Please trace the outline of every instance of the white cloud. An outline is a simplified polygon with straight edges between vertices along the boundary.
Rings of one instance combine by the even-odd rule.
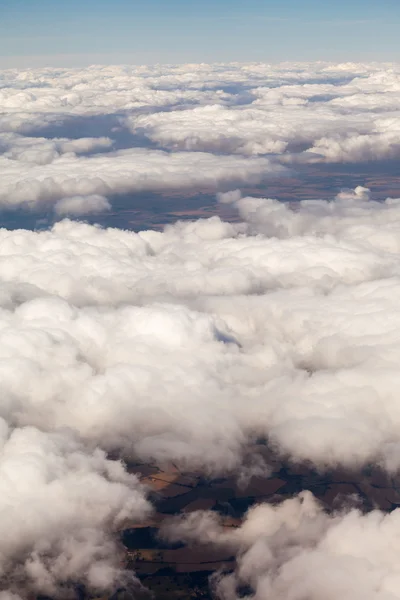
[[[22,168],[27,169],[33,165],[43,165],[48,164],[59,158],[64,154],[74,155],[92,152],[111,147],[113,142],[110,138],[103,137],[95,138],[90,138],[68,139],[64,138],[52,139],[30,137],[9,133],[4,133],[0,135],[0,148],[3,152],[3,158],[13,161],[18,161],[23,163]],[[8,164],[5,160],[3,164]]]
[[[265,436],[294,460],[307,460],[322,468],[339,463],[352,468],[372,461],[394,471],[399,467],[396,449],[400,428],[397,407],[397,328],[400,287],[398,279],[400,200],[390,200],[382,204],[368,200],[368,191],[359,187],[354,193],[344,192],[333,202],[301,202],[296,210],[272,200],[233,197],[246,223],[232,225],[215,218],[167,227],[164,233],[150,231],[137,234],[62,221],[49,232],[3,231],[0,236],[0,276],[3,280],[4,322],[0,342],[4,356],[18,358],[19,385],[10,373],[10,404],[5,404],[21,425],[27,422],[50,431],[63,424],[73,428],[85,439],[111,449],[117,445],[146,459],[168,457],[184,466],[215,471],[228,470],[241,464],[242,448],[252,436]],[[12,398],[18,397],[18,412],[14,413]],[[16,331],[9,337],[10,322]]]
[[[187,65],[164,67],[90,67],[83,69],[8,70],[1,73],[0,99],[3,109],[0,121],[1,170],[0,205],[10,207],[22,205],[30,208],[41,202],[52,203],[66,196],[108,195],[145,190],[178,189],[201,186],[216,189],[228,183],[232,185],[256,184],[268,174],[277,172],[276,160],[286,164],[325,162],[361,162],[396,158],[399,154],[398,134],[399,127],[400,77],[398,68],[392,65],[320,64],[247,65]],[[262,155],[273,155],[276,164],[271,165]],[[159,146],[160,151],[143,148],[143,144]],[[107,152],[114,144],[117,152]],[[101,128],[97,139],[91,136]]]
[[[326,513],[309,492],[304,492],[297,497],[275,506],[262,504],[251,509],[239,529],[223,528],[214,514],[198,512],[190,514],[184,519],[174,521],[164,532],[171,538],[222,546],[237,554],[237,565],[234,573],[228,575],[220,573],[214,576],[214,584],[218,597],[224,600],[236,600],[243,596],[238,589],[246,587],[253,591],[252,597],[259,600],[269,597],[299,600],[303,598],[338,600],[342,598],[362,598],[382,600],[398,598],[400,594],[398,583],[400,574],[397,558],[399,547],[400,509],[386,515],[377,510],[364,515],[357,510],[331,515]]]
[[[59,216],[76,215],[74,216],[93,214],[97,214],[111,209],[111,205],[107,199],[103,196],[97,195],[91,195],[89,196],[75,196],[61,199],[54,205],[54,212]]]
[[[203,153],[171,153],[138,148],[77,158],[75,154],[65,154],[46,164],[24,163],[0,157],[0,165],[3,174],[0,183],[0,206],[9,207],[24,205],[29,207],[45,202],[51,203],[64,197],[79,196],[120,194],[147,190],[156,191],[171,189],[189,189],[193,187],[207,189],[217,189],[222,185],[251,183],[256,184],[272,173],[282,173],[282,168],[273,164],[266,158],[245,158],[233,156],[220,156]]]
[[[21,576],[27,589],[50,593],[73,573],[92,588],[110,585],[119,577],[111,531],[123,517],[142,518],[148,510],[137,481],[103,454],[108,451],[146,461],[172,461],[181,468],[208,473],[242,472],[259,464],[259,456],[248,465],[248,443],[265,436],[277,450],[294,461],[307,461],[322,469],[340,464],[351,469],[373,462],[392,472],[398,471],[400,424],[397,397],[400,348],[398,336],[400,288],[399,254],[400,200],[373,203],[366,188],[360,188],[342,191],[333,202],[301,202],[294,208],[272,200],[243,197],[236,191],[221,198],[237,207],[245,222],[230,225],[215,218],[168,226],[164,232],[129,232],[64,221],[47,232],[0,230],[0,368],[2,384],[0,415],[4,433],[0,465],[10,475],[2,477],[4,510],[7,518],[0,528],[9,553],[0,565],[10,582],[10,590],[20,591]],[[249,547],[228,540],[248,568],[238,574],[264,593],[265,562],[253,576],[253,548],[266,525],[243,525],[243,532],[256,530]],[[307,528],[315,533],[311,544],[323,546],[332,520],[315,510],[316,527],[307,519]],[[43,512],[42,497],[53,498],[54,510]],[[32,516],[15,527],[17,511]],[[305,536],[299,540],[299,549],[308,548]]]
[[[159,112],[147,115],[141,115],[128,118],[127,122],[133,132],[144,130],[150,139],[164,146],[180,150],[220,151],[247,155],[274,154],[283,154],[293,146],[301,144],[312,148],[313,141],[330,134],[334,135],[357,127],[362,131],[371,129],[366,115],[349,115],[333,114],[323,103],[311,105],[307,104],[307,100],[301,100],[291,97],[287,99],[274,89],[268,91],[268,96],[273,96],[271,102],[264,105],[258,104],[256,99],[250,106],[241,106],[233,107],[217,105],[191,108],[183,111],[167,112]],[[318,90],[314,90],[314,94],[318,94]]]
[[[58,595],[61,584],[71,585],[71,581],[80,581],[93,590],[111,590],[123,577],[119,561],[119,552],[110,532],[127,519],[143,519],[150,511],[136,477],[128,475],[121,464],[106,459],[105,454],[98,449],[91,452],[75,439],[70,432],[45,433],[31,426],[11,428],[0,418],[1,439],[0,456],[0,535],[0,571],[3,583],[19,594],[45,593],[49,595]],[[4,373],[5,362],[3,357],[1,369]]]
[[[315,159],[331,161],[359,161],[398,156],[396,139],[382,122],[389,117],[397,130],[400,88],[398,67],[392,64],[289,64],[273,65],[266,64],[188,65],[165,67],[91,67],[84,69],[47,69],[23,71],[14,70],[4,71],[0,98],[5,111],[0,120],[0,127],[5,131],[29,131],[73,118],[100,115],[116,115],[135,132],[143,132],[160,145],[173,148],[206,151],[224,151],[249,154],[298,152],[299,147],[313,151]]]
[[[111,208],[107,197],[128,192],[205,189],[219,191],[218,200],[237,210],[243,222],[227,224],[216,217],[169,225],[164,231],[128,232],[64,220],[48,231],[0,230],[0,363],[2,394],[0,409],[0,572],[11,593],[56,595],[58,588],[73,577],[101,593],[121,577],[113,532],[125,518],[141,519],[149,512],[144,491],[122,464],[107,458],[107,453],[176,465],[207,474],[250,471],[261,466],[257,455],[249,466],[248,444],[264,437],[279,455],[323,469],[339,465],[352,469],[373,463],[394,474],[399,470],[400,413],[398,409],[400,301],[400,199],[374,202],[367,187],[341,191],[331,202],[312,200],[291,205],[243,194],[238,190],[287,172],[279,163],[379,160],[398,156],[400,73],[394,65],[202,65],[11,71],[1,73],[1,155],[0,207],[47,207],[59,215],[83,215]],[[204,515],[195,535],[213,535],[213,543],[229,543],[239,557],[237,573],[219,582],[226,598],[235,598],[236,579],[251,582],[257,596],[337,598],[350,589],[345,563],[350,554],[352,571],[359,574],[353,597],[367,597],[366,585],[380,598],[396,597],[397,567],[385,548],[395,546],[397,511],[387,518],[377,513],[327,517],[308,496],[283,506],[255,508],[239,531],[226,537],[212,518]],[[147,137],[164,149],[139,147]]]

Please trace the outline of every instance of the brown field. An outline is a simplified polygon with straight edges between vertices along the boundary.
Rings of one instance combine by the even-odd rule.
[[[207,581],[209,575],[220,569],[229,570],[234,567],[234,559],[227,551],[199,544],[188,546],[171,547],[158,537],[158,528],[174,515],[200,510],[211,510],[219,513],[224,527],[238,527],[250,506],[263,502],[276,503],[293,496],[303,490],[310,490],[321,502],[328,512],[347,505],[356,506],[362,510],[381,509],[388,512],[400,505],[400,487],[394,478],[375,468],[353,472],[342,470],[318,472],[304,465],[291,465],[280,461],[269,453],[265,445],[257,445],[251,450],[264,456],[267,462],[272,465],[273,471],[269,477],[253,477],[244,488],[240,486],[233,475],[228,477],[208,480],[196,473],[181,473],[172,465],[162,469],[154,465],[129,465],[129,470],[138,474],[140,478],[155,494],[156,511],[149,522],[141,525],[127,524],[131,531],[142,530],[147,547],[140,547],[140,543],[126,550],[126,566],[137,573],[145,586],[159,597],[167,599],[179,598],[183,588],[177,588],[177,578],[181,577],[179,586],[186,586],[184,598],[210,598]]]

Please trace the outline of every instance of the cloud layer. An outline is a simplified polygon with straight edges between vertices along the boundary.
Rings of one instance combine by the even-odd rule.
[[[396,65],[315,63],[271,65],[265,64],[192,65],[148,67],[107,67],[95,66],[85,69],[8,70],[0,72],[0,153],[0,167],[3,173],[0,189],[0,207],[49,207],[65,197],[100,195],[108,197],[135,192],[197,189],[222,190],[227,187],[257,185],[271,175],[283,174],[283,167],[299,164],[364,162],[396,159],[400,152],[398,138],[399,129],[400,72]]]
[[[162,67],[94,67],[82,70],[5,71],[1,75],[0,155],[0,208],[52,211],[59,219],[111,211],[114,196],[141,192],[210,190],[239,217],[232,224],[215,217],[175,223],[161,231],[128,232],[64,219],[47,231],[0,230],[0,364],[2,395],[0,410],[0,571],[5,598],[38,594],[59,595],[79,580],[94,593],[106,593],[125,580],[115,534],[125,521],[145,519],[151,510],[146,490],[121,461],[147,461],[214,476],[231,472],[243,479],[254,471],[269,473],[262,456],[248,454],[255,441],[266,446],[276,459],[309,465],[320,471],[342,467],[353,470],[372,464],[395,475],[400,467],[400,415],[398,404],[400,345],[400,199],[375,202],[369,189],[342,190],[330,201],[312,200],[288,203],[240,192],[303,164],[373,161],[398,157],[399,70],[394,65],[194,65]],[[201,513],[177,524],[176,537],[228,545],[238,557],[237,572],[216,582],[222,598],[237,598],[237,584],[248,584],[257,597],[314,598],[365,597],[372,588],[379,600],[396,597],[398,573],[394,562],[398,513],[363,515],[355,510],[328,516],[307,493],[283,505],[255,507],[239,530],[228,534],[209,514]],[[348,573],[358,573],[356,586]]]
[[[233,225],[216,217],[168,226],[164,232],[144,231],[139,234],[64,220],[48,231],[0,230],[0,366],[2,382],[1,420],[3,440],[0,468],[4,469],[3,513],[6,545],[0,565],[12,591],[23,581],[26,588],[48,593],[69,581],[74,556],[85,556],[75,575],[93,588],[110,585],[121,576],[115,566],[111,532],[124,518],[143,519],[150,510],[137,480],[104,454],[165,464],[172,462],[180,468],[213,475],[233,472],[239,475],[260,468],[262,457],[248,455],[249,444],[263,439],[277,456],[324,470],[340,465],[353,470],[372,463],[394,474],[399,470],[400,418],[397,403],[400,318],[399,314],[400,282],[399,264],[400,200],[390,199],[383,203],[371,201],[369,190],[361,188],[341,192],[332,202],[304,201],[292,206],[269,199],[243,197],[236,191],[219,195],[219,201],[232,204],[243,220]],[[16,513],[32,515],[16,529]],[[43,499],[56,505],[50,515],[43,508]]]
[[[45,232],[0,232],[0,275],[3,280],[4,329],[3,350],[11,361],[15,346],[19,369],[27,368],[20,386],[13,381],[11,411],[18,424],[32,412],[33,424],[50,429],[64,425],[77,429],[86,440],[102,440],[109,450],[118,445],[133,449],[145,459],[166,457],[185,465],[218,471],[238,466],[242,444],[259,435],[271,441],[278,451],[300,461],[311,461],[320,467],[342,464],[356,467],[372,460],[393,471],[399,467],[398,440],[400,429],[396,396],[397,383],[399,269],[398,265],[400,201],[391,199],[382,204],[369,201],[367,189],[340,194],[334,202],[300,202],[295,210],[274,200],[247,198],[234,200],[245,222],[233,225],[215,218],[170,226],[162,233],[150,231],[137,234],[110,229],[106,230],[66,221]],[[8,335],[10,321],[16,329],[10,343]],[[30,395],[24,391],[28,380]]]

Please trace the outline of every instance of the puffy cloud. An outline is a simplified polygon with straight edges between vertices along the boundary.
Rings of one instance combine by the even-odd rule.
[[[68,153],[73,155],[87,153],[112,147],[112,140],[106,137],[92,138],[66,139],[67,138],[52,139],[29,137],[23,136],[16,134],[4,133],[0,135],[0,148],[3,153],[3,158],[9,160],[4,162],[5,166],[10,161],[19,161],[23,163],[23,168],[26,169],[31,165],[44,165],[52,162],[64,154]]]
[[[315,68],[314,77],[303,66],[299,74],[304,76],[297,81],[287,81],[285,68],[275,73],[278,80],[272,83],[265,65],[265,83],[260,81],[256,85],[249,74],[249,95],[246,102],[222,102],[191,107],[178,111],[164,111],[128,116],[126,122],[133,132],[144,132],[153,141],[166,148],[237,153],[250,155],[267,154],[283,155],[285,161],[361,162],[396,157],[399,151],[396,134],[399,124],[398,112],[400,88],[398,71],[383,68],[377,74],[371,64],[369,75],[354,73],[352,77],[333,82],[329,80],[328,71]],[[243,84],[239,84],[236,91],[237,96]],[[327,80],[321,79],[324,73]]]
[[[133,132],[144,131],[152,141],[156,141],[162,146],[183,150],[217,151],[250,155],[275,154],[280,155],[302,146],[306,149],[311,149],[314,141],[331,133],[333,135],[358,128],[361,132],[371,130],[365,115],[349,115],[333,114],[322,102],[309,105],[306,100],[283,96],[273,89],[268,91],[268,98],[272,96],[271,102],[262,105],[256,100],[249,106],[228,107],[219,105],[213,105],[172,112],[158,112],[153,114],[130,117],[127,121]]]
[[[310,64],[188,65],[157,67],[92,67],[85,69],[8,70],[0,73],[0,100],[4,110],[0,118],[0,147],[3,152],[0,163],[3,175],[0,190],[0,205],[32,207],[43,202],[53,203],[64,197],[120,194],[139,191],[206,187],[216,189],[226,185],[256,185],[268,174],[277,172],[277,162],[287,164],[325,162],[361,162],[395,158],[400,154],[398,141],[400,89],[399,70],[392,65],[330,64]],[[264,156],[273,157],[272,165]]]
[[[394,474],[399,468],[400,413],[398,409],[400,300],[400,199],[374,202],[367,187],[341,191],[330,203],[314,200],[291,203],[244,195],[240,190],[287,172],[279,163],[374,160],[397,157],[399,70],[391,65],[319,65],[195,65],[160,67],[122,67],[2,72],[1,77],[0,203],[3,208],[46,206],[58,215],[84,215],[110,209],[109,196],[131,192],[205,189],[219,191],[218,200],[236,209],[242,222],[228,223],[215,217],[170,225],[163,231],[127,232],[63,220],[47,231],[0,230],[0,366],[2,389],[0,412],[0,568],[5,600],[37,593],[56,595],[62,587],[78,579],[96,592],[106,590],[126,576],[119,567],[115,530],[127,519],[141,519],[149,513],[145,490],[115,457],[167,463],[206,474],[235,473],[240,477],[263,469],[261,456],[249,456],[249,444],[261,439],[275,455],[322,470],[342,466],[353,469],[373,463]],[[222,597],[236,598],[236,583],[248,583],[259,597],[312,597],[365,596],[371,588],[384,600],[397,595],[395,563],[384,550],[395,545],[397,511],[387,517],[377,513],[327,516],[308,495],[278,507],[258,506],[237,532],[226,533],[208,513],[177,524],[177,536],[230,546],[238,555],[238,571],[218,584]],[[350,570],[359,574],[354,589],[346,576]],[[162,149],[142,147],[147,138]],[[366,564],[375,565],[369,576]]]
[[[2,418],[0,422],[1,434],[0,467],[1,478],[0,523],[1,538],[0,547],[0,571],[3,584],[21,594],[44,593],[57,596],[61,585],[71,585],[71,581],[80,581],[93,590],[112,590],[115,584],[123,581],[116,544],[110,533],[127,519],[140,519],[146,516],[150,509],[135,477],[128,475],[120,463],[108,460],[103,452],[98,449],[90,452],[68,432],[45,433],[31,426],[11,429]]]
[[[386,515],[377,510],[364,515],[356,509],[332,515],[326,513],[309,492],[303,492],[300,496],[277,505],[260,504],[249,511],[243,524],[237,529],[223,528],[214,514],[204,513],[193,513],[184,519],[176,520],[165,528],[165,535],[171,538],[226,547],[237,553],[237,565],[234,573],[227,575],[214,575],[214,586],[218,597],[224,600],[236,600],[244,596],[260,600],[271,597],[298,600],[305,598],[337,600],[341,598],[372,598],[382,600],[399,597],[399,568],[396,556],[399,543],[400,509]]]
[[[398,132],[393,131],[385,133],[377,132],[364,135],[357,134],[350,136],[344,135],[340,136],[324,137],[318,140],[308,151],[316,154],[318,158],[323,158],[330,162],[363,162],[374,161],[384,159],[393,159],[399,156],[400,148]]]
[[[304,201],[292,206],[269,199],[242,197],[237,190],[219,197],[237,208],[244,222],[232,224],[215,217],[168,226],[164,232],[148,231],[137,233],[62,221],[46,232],[0,230],[0,368],[2,384],[0,469],[2,473],[0,566],[10,592],[53,594],[73,577],[95,590],[106,588],[125,577],[118,568],[112,532],[125,519],[143,519],[149,509],[137,480],[104,454],[164,463],[207,474],[235,472],[239,475],[261,467],[260,457],[247,455],[250,442],[263,437],[276,454],[323,469],[342,465],[353,470],[371,462],[395,473],[399,468],[400,419],[397,400],[399,348],[399,253],[400,201],[373,202],[366,187],[342,191],[332,202]],[[267,589],[284,596],[297,593],[297,573],[311,573],[314,561],[337,581],[343,567],[342,553],[355,555],[361,577],[369,560],[376,569],[386,569],[388,590],[396,569],[388,557],[377,560],[369,532],[377,538],[381,522],[396,532],[396,516],[362,516],[354,511],[345,517],[328,517],[307,497],[286,506],[256,508],[238,532],[226,534],[210,515],[194,516],[175,530],[181,538],[228,545],[238,556],[238,572],[218,583],[221,595],[234,599],[237,583],[247,583],[263,598]],[[332,599],[351,584],[347,580],[342,588],[330,586]],[[324,595],[325,578],[315,582],[316,594]],[[307,594],[315,583],[311,577],[303,580]],[[339,543],[348,527],[348,541],[343,552]],[[359,555],[352,539],[359,539]],[[21,512],[30,518],[18,521]]]
[[[398,269],[400,201],[372,202],[366,189],[344,192],[333,202],[301,202],[294,208],[269,199],[231,197],[246,222],[231,225],[214,218],[166,227],[165,233],[149,231],[138,234],[63,221],[47,232],[0,232],[0,277],[4,280],[1,348],[8,365],[3,376],[4,416],[22,426],[28,423],[49,431],[64,425],[76,430],[85,442],[139,456],[144,460],[172,460],[184,467],[212,472],[228,471],[240,466],[244,447],[254,438],[265,437],[280,454],[324,468],[340,464],[353,468],[373,461],[392,471],[400,467],[397,453],[400,424],[396,400],[398,347],[397,339],[398,305],[400,290]]]
[[[92,195],[88,196],[75,196],[59,200],[54,207],[54,212],[59,216],[75,215],[76,216],[82,215],[95,214],[106,211],[111,210],[111,205],[107,199],[103,196],[97,195]]]
[[[20,205],[31,206],[60,199],[64,197],[119,194],[136,191],[175,189],[197,187],[216,189],[220,186],[235,183],[258,183],[272,173],[281,173],[283,168],[273,164],[266,158],[247,158],[215,155],[203,153],[169,153],[138,148],[77,158],[74,154],[68,153],[56,158],[49,164],[27,164],[4,157],[0,159],[3,174],[0,184],[0,206],[12,208]]]
[[[22,71],[11,70],[3,71],[0,98],[5,111],[0,120],[0,127],[5,131],[29,132],[82,116],[115,115],[134,132],[142,132],[162,146],[181,149],[257,154],[273,153],[277,155],[314,149],[310,159],[334,161],[359,161],[398,155],[396,140],[385,129],[384,121],[388,116],[398,129],[398,112],[400,88],[398,68],[392,64],[284,64],[274,66],[266,64],[192,65],[145,67],[92,67],[85,69],[49,69]]]

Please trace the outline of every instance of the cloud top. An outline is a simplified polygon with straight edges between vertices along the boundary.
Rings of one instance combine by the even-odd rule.
[[[57,202],[64,197],[96,195],[112,196],[147,191],[202,189],[221,191],[237,186],[259,185],[271,175],[283,175],[284,167],[320,163],[359,163],[397,159],[400,151],[398,140],[399,122],[400,73],[397,65],[316,63],[271,65],[263,64],[192,65],[149,67],[91,67],[84,69],[47,69],[23,71],[11,70],[1,72],[0,165],[3,175],[0,187],[0,207],[42,207]]]
[[[63,221],[47,232],[0,231],[0,276],[3,280],[3,305],[2,352],[10,362],[4,375],[11,378],[5,414],[21,425],[28,421],[49,431],[61,426],[72,427],[88,442],[138,455],[144,460],[173,460],[183,467],[221,473],[241,466],[244,447],[255,438],[266,438],[277,452],[298,462],[310,461],[321,469],[339,464],[357,468],[372,461],[393,472],[398,469],[397,447],[400,428],[396,405],[397,373],[398,270],[400,201],[372,202],[365,187],[340,193],[333,202],[301,202],[294,208],[274,200],[228,195],[245,221],[233,225],[216,217],[168,226],[164,232],[146,231],[138,234]],[[13,372],[24,372],[25,376],[15,382]]]
[[[0,426],[0,571],[7,599],[38,594],[57,596],[73,581],[82,581],[93,594],[107,594],[128,577],[120,565],[116,531],[126,520],[141,521],[152,511],[144,488],[123,461],[148,461],[210,476],[232,473],[242,480],[256,472],[268,473],[268,456],[325,471],[338,467],[354,470],[373,464],[395,476],[400,468],[400,415],[398,407],[400,344],[400,200],[392,197],[378,203],[368,188],[343,189],[329,201],[313,200],[283,203],[268,197],[268,177],[280,178],[304,165],[390,160],[399,157],[399,69],[395,65],[323,64],[311,65],[195,65],[160,67],[93,67],[81,70],[6,71],[1,73],[0,160],[0,208],[38,210],[61,219],[51,229],[39,231],[0,229],[0,370],[2,386]],[[381,600],[397,597],[396,537],[398,514],[348,512],[328,516],[308,493],[281,505],[256,507],[237,531],[227,533],[215,518],[204,512],[177,523],[176,536],[230,547],[238,558],[236,573],[216,581],[221,598],[236,599],[238,583],[249,585],[256,597],[304,598],[375,597]],[[129,232],[69,220],[112,210],[113,197],[149,192],[197,194],[201,189],[217,194],[218,201],[237,215],[234,223],[216,217],[173,223],[161,231]],[[256,442],[269,452],[250,452]]]

